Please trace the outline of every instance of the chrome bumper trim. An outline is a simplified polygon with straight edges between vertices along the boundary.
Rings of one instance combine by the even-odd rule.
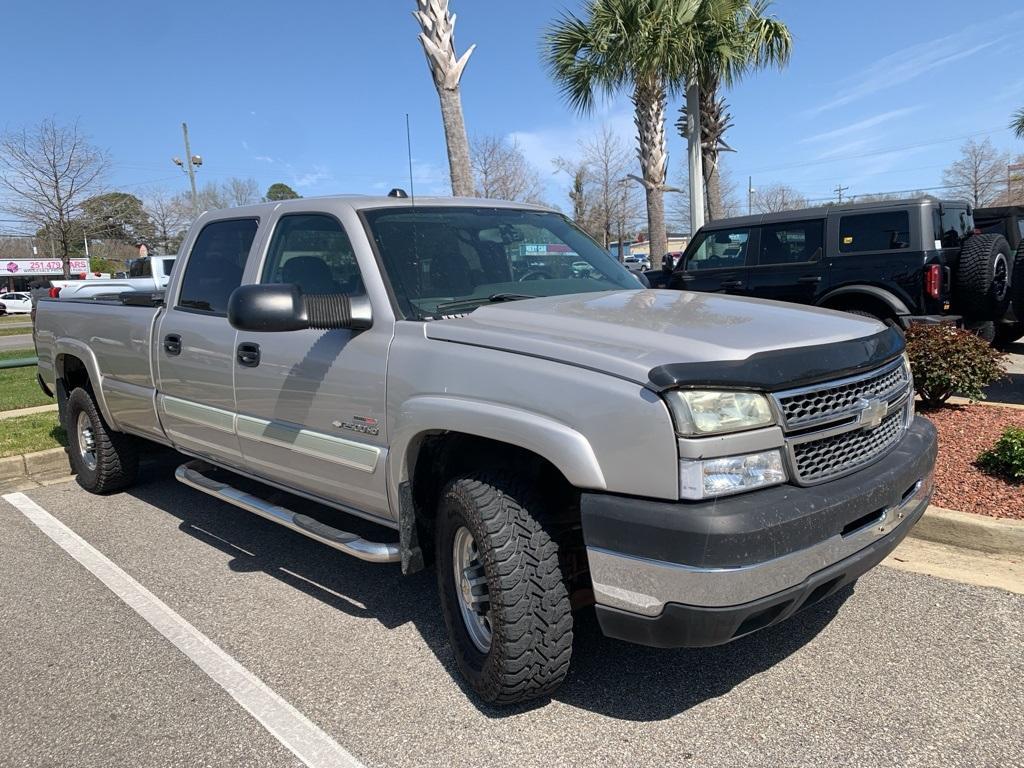
[[[587,547],[591,577],[597,604],[648,616],[659,616],[667,602],[710,607],[735,606],[774,594],[799,584],[811,575],[852,555],[875,542],[890,535],[930,502],[934,476],[930,473],[919,481],[901,503],[881,510],[880,515],[845,535],[836,535],[804,549],[753,565],[729,568],[702,568],[631,556],[595,547]]]

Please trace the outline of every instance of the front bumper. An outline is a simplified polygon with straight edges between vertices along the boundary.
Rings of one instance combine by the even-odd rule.
[[[603,494],[582,495],[583,528],[600,624],[606,635],[659,647],[718,645],[776,622],[842,588],[882,560],[906,535],[925,510],[931,495],[936,446],[935,428],[924,418],[917,418],[899,444],[880,461],[852,475],[814,487],[800,488],[788,485],[702,503],[669,503]]]

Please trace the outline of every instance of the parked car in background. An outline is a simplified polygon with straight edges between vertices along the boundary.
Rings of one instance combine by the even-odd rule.
[[[846,204],[719,220],[700,228],[677,265],[664,264],[661,272],[647,273],[652,286],[731,294],[819,306],[873,317],[906,327],[913,322],[960,322],[991,339],[994,321],[1002,319],[1009,304],[1013,253],[1002,234],[976,234],[970,205],[962,201],[945,201],[926,196],[907,200]]]
[[[63,299],[82,298],[133,291],[162,291],[168,284],[176,256],[151,256],[133,260],[130,264],[127,278],[119,279],[115,278],[59,281],[51,281],[51,297],[58,297]]]
[[[0,314],[29,314],[32,308],[31,297],[29,293],[25,292],[8,292],[4,293],[0,293],[0,303],[3,307]]]
[[[1012,274],[1010,306],[1006,314],[995,326],[995,339],[997,343],[1004,344],[1016,341],[1024,336],[1024,206],[1008,206],[979,209],[974,210],[974,220],[976,229],[985,234],[1001,235],[1006,238],[1014,255]]]
[[[626,267],[631,270],[647,270],[651,268],[649,257],[645,255],[628,255],[624,257],[623,262]]]
[[[165,294],[125,293],[113,300],[39,300],[36,333],[41,386],[56,397],[78,483],[96,494],[124,489],[135,482],[142,439],[168,445],[191,457],[175,473],[183,483],[353,556],[415,573],[432,563],[455,666],[483,701],[506,704],[551,694],[569,672],[575,610],[594,605],[600,628],[611,637],[657,647],[719,645],[776,623],[846,588],[895,548],[925,511],[932,491],[937,434],[928,419],[915,418],[913,383],[901,333],[871,319],[819,309],[711,295],[642,289],[628,271],[562,214],[539,206],[483,200],[351,196],[299,199],[205,213],[193,224]],[[514,270],[524,240],[559,249],[543,269]],[[873,665],[863,648],[848,648],[838,655]],[[338,512],[379,523],[377,534]]]

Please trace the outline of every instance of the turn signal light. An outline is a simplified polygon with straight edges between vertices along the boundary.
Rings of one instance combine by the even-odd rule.
[[[940,265],[934,264],[929,266],[925,270],[925,290],[927,295],[933,299],[939,299],[941,296],[941,269]]]

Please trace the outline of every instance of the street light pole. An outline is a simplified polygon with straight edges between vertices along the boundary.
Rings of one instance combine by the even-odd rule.
[[[182,169],[189,177],[191,192],[191,197],[193,212],[193,216],[198,215],[198,197],[195,176],[195,169],[202,165],[202,157],[198,155],[192,155],[191,153],[187,123],[183,121],[182,125],[185,153],[185,160],[175,157],[171,160]]]

